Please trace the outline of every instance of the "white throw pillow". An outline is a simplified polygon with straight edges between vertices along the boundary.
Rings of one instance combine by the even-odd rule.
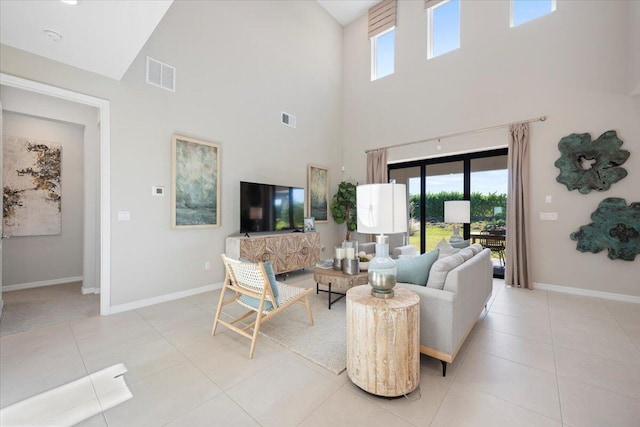
[[[435,249],[439,249],[439,258],[437,259],[441,259],[447,257],[451,255],[456,254],[460,251],[460,249],[454,248],[443,238],[438,244],[437,244]]]
[[[480,253],[483,249],[483,247],[482,245],[478,243],[475,243],[469,246],[475,253],[476,254]]]
[[[460,255],[455,254],[439,259],[432,265],[426,286],[430,288],[443,289],[445,281],[449,271],[464,263],[464,258]]]
[[[464,259],[466,261],[472,258],[475,254],[474,250],[469,247],[461,249],[458,253],[458,255],[462,256]]]

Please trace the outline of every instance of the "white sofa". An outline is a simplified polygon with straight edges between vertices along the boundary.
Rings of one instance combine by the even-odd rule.
[[[407,283],[400,283],[396,285],[415,291],[420,297],[420,353],[442,360],[443,376],[446,376],[446,364],[453,362],[457,354],[473,327],[492,294],[493,274],[490,249],[484,249],[447,273],[443,289],[439,289]]]

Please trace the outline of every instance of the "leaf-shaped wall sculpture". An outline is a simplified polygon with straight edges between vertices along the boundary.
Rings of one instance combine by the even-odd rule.
[[[560,169],[560,173],[556,179],[559,183],[565,184],[570,191],[576,189],[583,194],[587,194],[592,190],[605,191],[609,189],[611,185],[625,177],[628,173],[624,168],[620,167],[630,155],[629,151],[619,149],[623,143],[617,136],[615,131],[609,130],[592,142],[590,133],[578,134],[573,134],[563,137],[559,142],[558,147],[562,155],[554,164]]]
[[[633,261],[640,252],[640,201],[627,206],[625,198],[607,198],[600,203],[596,211],[591,214],[592,223],[581,227],[578,231],[571,234],[571,239],[578,242],[577,251],[597,253],[608,248],[608,258],[613,259],[619,259]]]

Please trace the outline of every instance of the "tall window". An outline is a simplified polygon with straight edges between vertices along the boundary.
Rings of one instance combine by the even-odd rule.
[[[395,27],[390,29],[371,38],[371,81],[376,80],[394,73],[394,51]]]
[[[548,14],[556,10],[556,0],[511,0],[511,7],[510,11],[511,15],[511,19],[510,26],[513,27]]]
[[[368,16],[369,20],[368,27],[368,35],[371,41],[371,81],[376,80],[394,73],[394,56],[396,13],[396,0],[384,0],[369,9]]]
[[[464,238],[491,248],[495,277],[501,277],[504,273],[505,257],[507,185],[508,176],[507,165],[507,149],[501,149],[407,162],[388,165],[390,179],[407,185],[409,194],[408,207],[409,216],[408,239],[409,244],[413,245],[422,253],[433,250],[441,239],[449,240],[453,232],[453,224],[444,223],[444,202],[451,200],[471,200],[471,224],[464,224],[463,231]]]
[[[427,26],[428,34],[427,38],[428,54],[428,60],[435,57],[454,50],[460,48],[460,4],[459,0],[446,0],[442,1],[428,1],[424,4],[427,6]]]

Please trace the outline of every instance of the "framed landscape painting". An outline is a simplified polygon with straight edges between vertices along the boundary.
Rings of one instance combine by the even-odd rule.
[[[172,136],[172,228],[210,228],[220,226],[220,145],[215,143],[203,141],[179,135]]]
[[[328,221],[329,189],[329,180],[328,169],[324,167],[315,165],[308,165],[308,196],[309,216],[315,218],[315,223],[323,223]]]

